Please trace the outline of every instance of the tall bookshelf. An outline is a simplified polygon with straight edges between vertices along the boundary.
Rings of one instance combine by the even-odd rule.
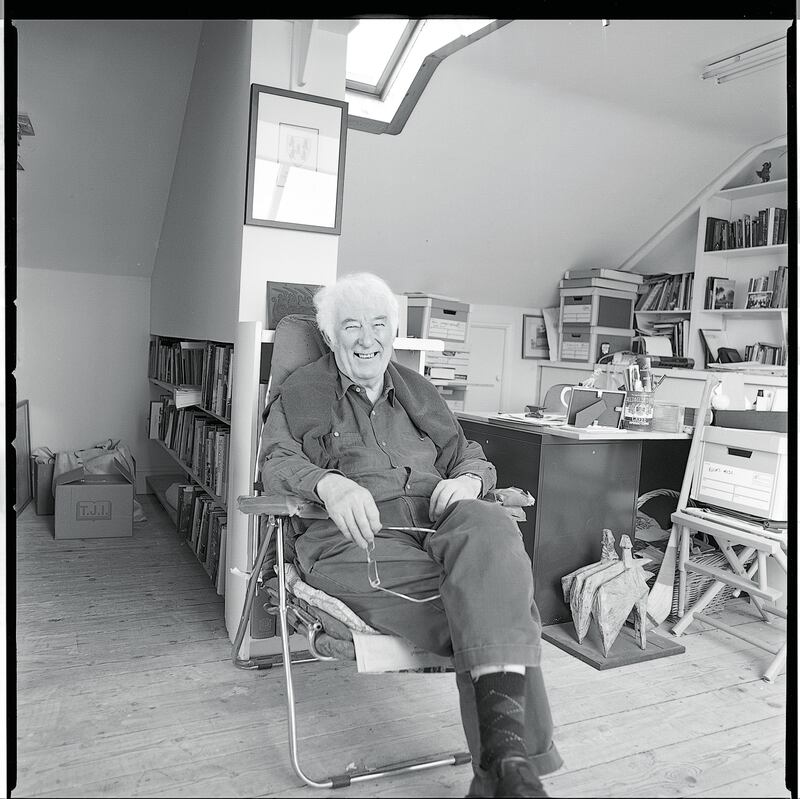
[[[171,478],[152,481],[151,487],[176,527],[176,531],[205,568],[220,594],[224,593],[224,557],[227,523],[232,382],[233,345],[225,342],[167,337],[151,334],[148,376],[151,388],[160,392],[157,400],[151,400],[148,421],[150,439],[172,459],[180,471]],[[176,509],[166,499],[167,482],[180,484]]]
[[[705,353],[699,330],[723,330],[728,345],[744,355],[746,346],[759,341],[782,347],[787,345],[788,311],[786,307],[746,308],[750,278],[764,276],[781,266],[788,267],[788,243],[771,243],[722,249],[707,249],[706,231],[709,218],[733,221],[749,216],[751,220],[758,217],[760,211],[771,208],[789,209],[787,178],[763,182],[737,183],[714,193],[700,206],[695,263],[695,284],[691,307],[691,336],[689,354],[701,368],[705,361]],[[734,282],[733,308],[720,309],[706,308],[706,279],[717,276]],[[786,277],[791,288],[794,275],[786,269]],[[758,180],[753,169],[744,173]],[[789,220],[783,241],[788,241]],[[766,154],[762,160],[771,160]],[[793,295],[786,292],[787,299]]]

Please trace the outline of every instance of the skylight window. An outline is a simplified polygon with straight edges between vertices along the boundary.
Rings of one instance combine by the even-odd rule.
[[[348,127],[369,132],[397,134],[401,131],[420,95],[439,63],[446,57],[508,23],[508,21],[485,19],[431,19],[419,20],[384,18],[380,19],[362,19],[348,35],[345,97],[349,104]]]
[[[347,86],[353,90],[368,92],[377,95],[381,94],[391,73],[403,53],[416,25],[413,21],[405,19],[364,19],[348,34],[347,57]]]

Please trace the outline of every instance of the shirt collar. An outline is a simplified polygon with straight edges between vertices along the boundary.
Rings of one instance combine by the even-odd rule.
[[[337,400],[341,400],[344,396],[349,388],[356,385],[349,377],[338,369],[339,385],[336,391]],[[387,368],[384,374],[384,382],[382,396],[386,396],[388,402],[394,407],[394,402],[395,390],[391,376]]]

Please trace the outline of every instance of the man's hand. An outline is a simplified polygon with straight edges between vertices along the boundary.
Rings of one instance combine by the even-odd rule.
[[[374,540],[374,536],[381,528],[379,512],[370,492],[352,480],[336,473],[329,473],[319,480],[316,486],[316,492],[324,504],[330,517],[344,536],[365,550]]]
[[[429,511],[429,516],[433,522],[438,520],[449,505],[456,501],[464,499],[476,499],[482,493],[482,481],[476,477],[468,475],[463,475],[456,478],[444,479],[438,483],[431,496]]]

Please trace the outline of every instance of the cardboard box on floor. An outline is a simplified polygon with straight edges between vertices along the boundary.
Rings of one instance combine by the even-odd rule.
[[[82,466],[58,476],[55,497],[55,538],[65,539],[133,536],[133,522],[134,477],[122,462],[115,460],[112,465],[116,468],[116,473],[104,474],[86,473]]]
[[[53,515],[55,507],[54,503],[53,486],[54,462],[42,463],[32,458],[33,478],[33,491],[35,503],[35,510],[37,515]]]

